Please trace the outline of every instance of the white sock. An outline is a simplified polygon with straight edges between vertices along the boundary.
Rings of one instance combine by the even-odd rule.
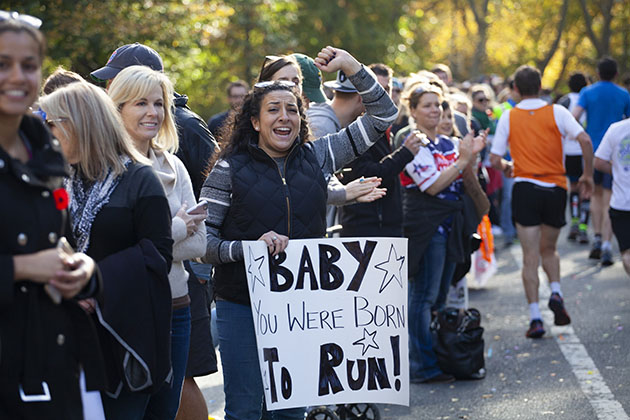
[[[534,302],[536,303],[531,303],[529,304],[530,316],[530,321],[536,319],[542,320],[542,315],[541,315],[538,302]]]
[[[606,251],[612,251],[612,246],[610,241],[604,241],[602,244],[602,251],[608,250]]]
[[[557,293],[562,297],[561,287],[560,282],[552,282],[551,281],[550,286],[552,293]]]

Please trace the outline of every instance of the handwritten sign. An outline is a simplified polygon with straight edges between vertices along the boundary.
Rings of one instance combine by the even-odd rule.
[[[331,404],[373,402],[409,405],[407,280],[407,239],[389,238],[345,238],[334,239],[291,240],[285,252],[271,259],[264,241],[243,241],[246,269],[267,407],[272,409]]]

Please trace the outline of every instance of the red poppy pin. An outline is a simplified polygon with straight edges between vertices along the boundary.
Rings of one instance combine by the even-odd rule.
[[[63,188],[59,188],[53,191],[53,195],[55,202],[56,208],[61,211],[67,209],[69,204],[69,197],[67,191]]]

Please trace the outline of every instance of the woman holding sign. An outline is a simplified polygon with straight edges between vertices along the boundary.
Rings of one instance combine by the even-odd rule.
[[[405,236],[409,238],[409,316],[410,382],[415,383],[441,383],[454,381],[454,376],[441,372],[434,352],[429,328],[432,308],[436,304],[441,290],[447,289],[453,277],[458,260],[463,259],[468,247],[464,231],[464,192],[483,201],[484,194],[475,175],[476,155],[485,145],[485,131],[475,138],[470,134],[457,143],[437,132],[442,114],[442,91],[431,83],[413,83],[404,97],[417,126],[405,140],[417,135],[425,137],[425,143],[401,175],[404,192],[403,210]],[[474,233],[478,221],[472,223]]]
[[[344,50],[326,46],[314,60],[321,70],[331,72],[343,70],[361,94],[367,112],[344,130],[309,142],[309,130],[305,117],[302,98],[293,81],[270,81],[257,83],[245,99],[240,112],[232,116],[228,123],[221,150],[202,189],[201,195],[209,200],[210,205],[206,222],[208,243],[206,261],[215,264],[215,290],[217,302],[217,320],[226,399],[226,420],[257,420],[261,418],[263,399],[263,384],[261,378],[241,241],[246,240],[263,240],[267,245],[270,255],[275,256],[284,251],[290,239],[318,238],[324,236],[326,228],[325,214],[327,197],[325,176],[341,168],[369,148],[397,117],[397,109],[385,91],[357,60]],[[271,411],[269,415],[276,419],[303,419],[304,409]]]

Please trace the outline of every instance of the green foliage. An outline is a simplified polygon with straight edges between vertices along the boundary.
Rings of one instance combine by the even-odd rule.
[[[163,56],[166,72],[173,80],[179,92],[189,95],[191,107],[205,118],[226,108],[225,85],[240,78],[250,82],[256,77],[265,55],[301,52],[314,56],[323,46],[332,45],[349,50],[363,63],[384,62],[403,76],[442,61],[450,65],[456,78],[462,80],[477,76],[474,71],[485,74],[494,73],[506,76],[522,63],[538,65],[544,70],[546,83],[554,87],[574,69],[592,70],[599,51],[607,48],[610,54],[619,58],[622,71],[627,70],[630,45],[630,6],[628,0],[570,0],[560,38],[554,43],[561,20],[563,0],[489,0],[486,11],[481,0],[127,0],[45,0],[3,0],[0,9],[16,10],[40,17],[45,22],[42,28],[48,39],[49,52],[44,71],[49,72],[60,64],[85,76],[105,64],[109,56],[118,46],[137,41],[153,47]],[[588,34],[586,21],[580,5],[583,1],[591,22],[592,34]],[[478,45],[485,46],[487,58],[479,64]],[[476,22],[488,25],[482,32]]]

